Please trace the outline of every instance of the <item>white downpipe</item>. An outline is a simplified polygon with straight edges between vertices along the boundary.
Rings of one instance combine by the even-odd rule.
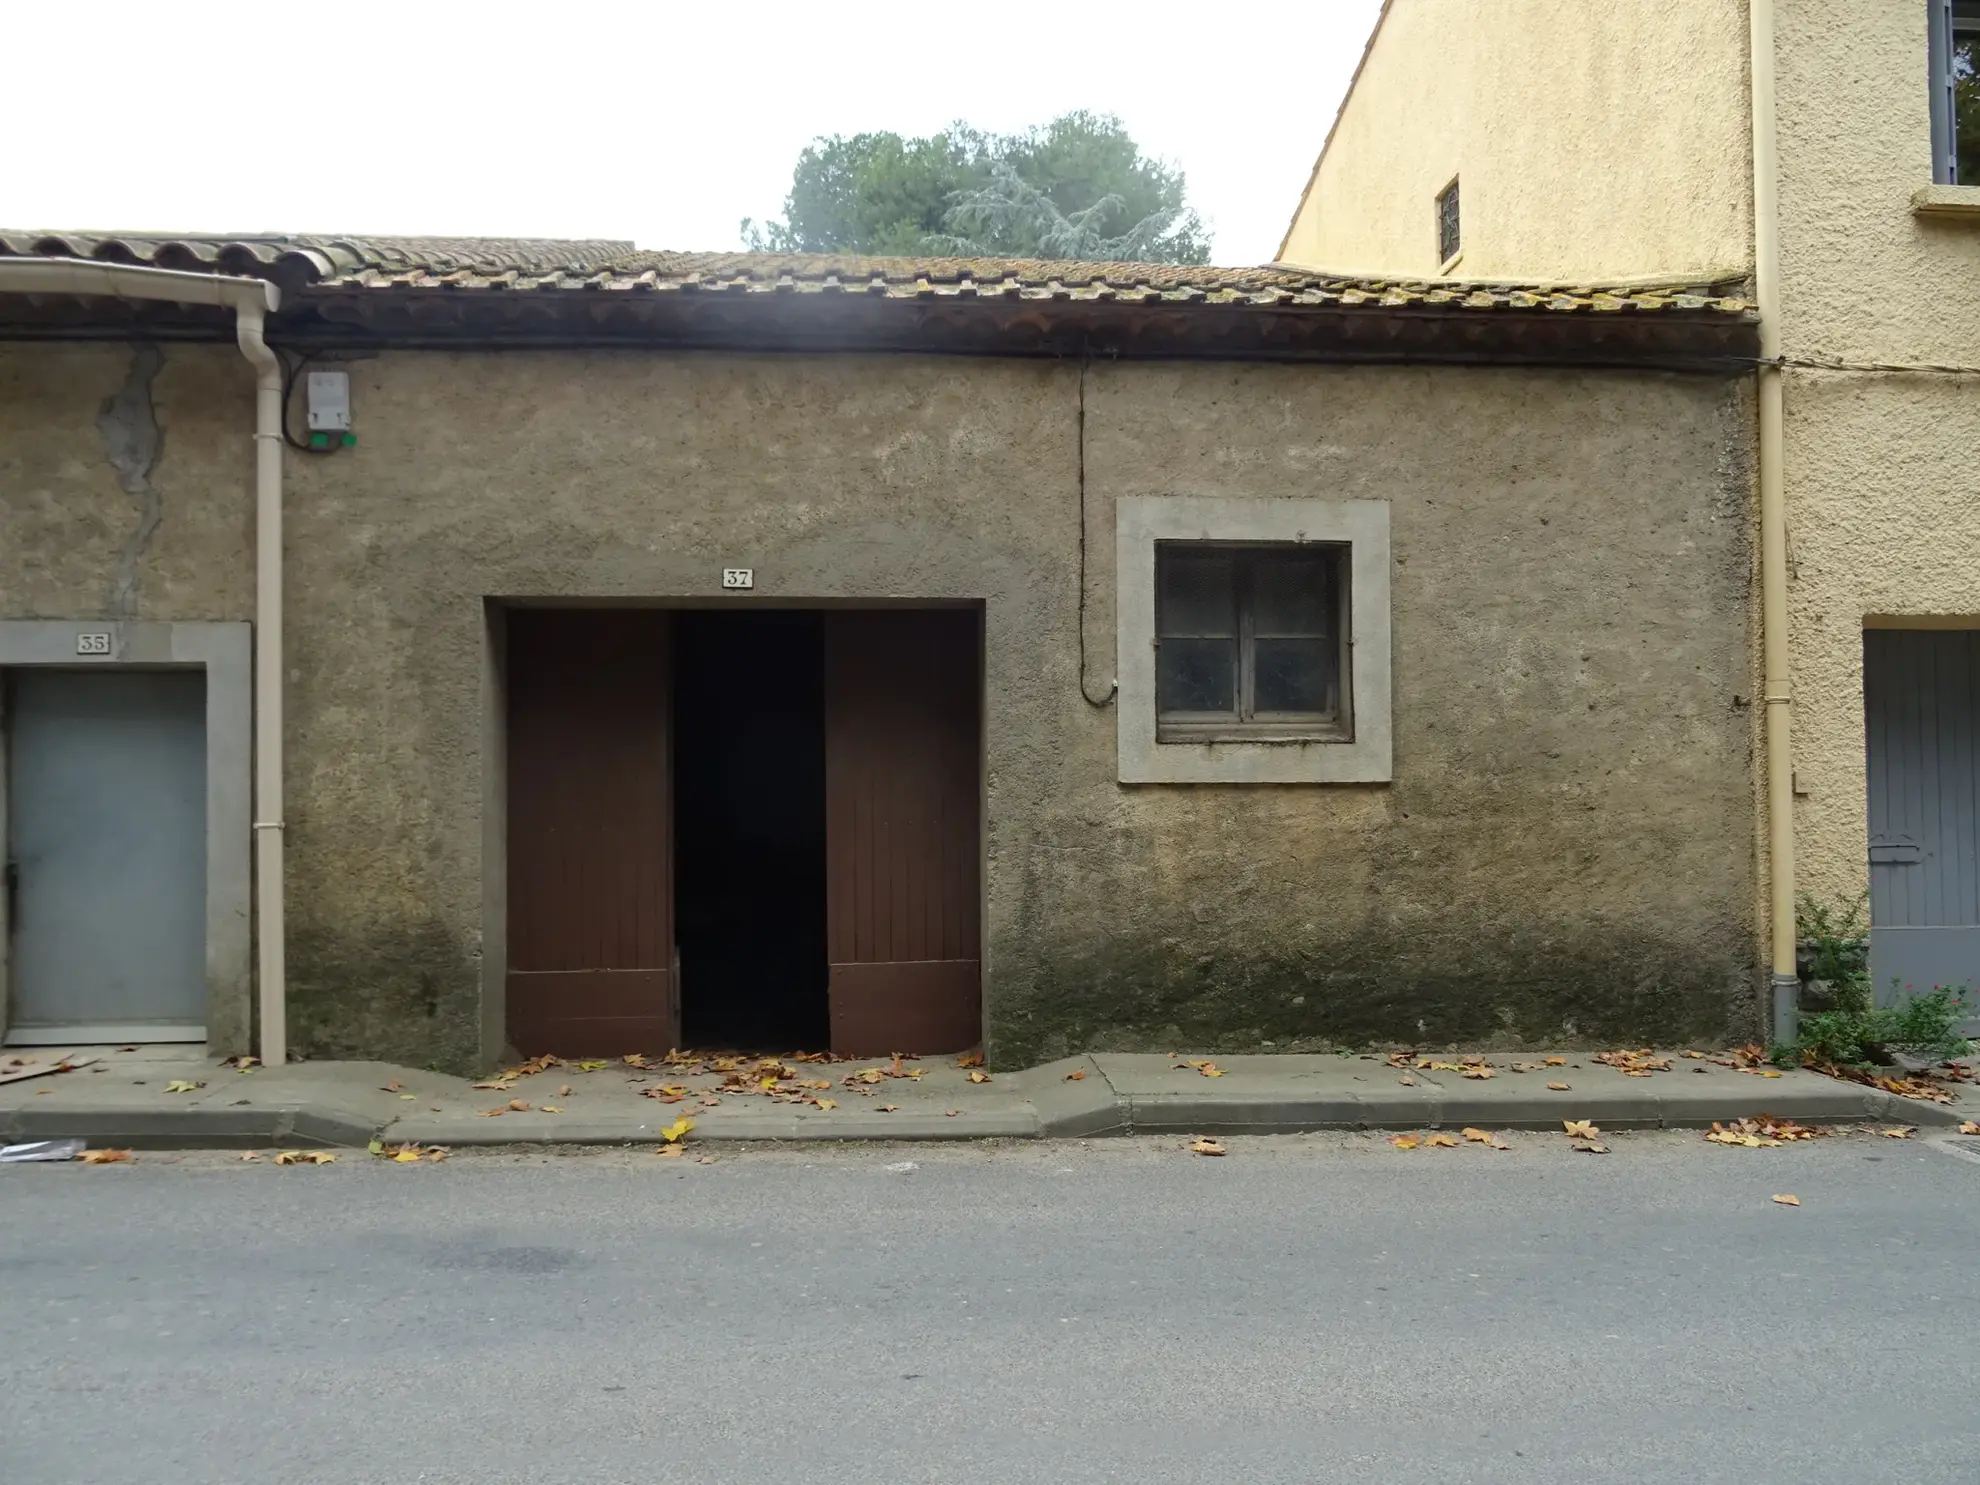
[[[254,279],[76,259],[0,256],[0,292],[95,296],[219,306],[235,311],[238,347],[256,370],[256,467],[255,768],[254,826],[260,1035],[259,1055],[266,1066],[280,1065],[286,1057],[286,968],[284,922],[283,822],[282,467],[282,376],[280,363],[263,338],[265,315],[280,307],[279,290],[272,284]]]
[[[1761,365],[1757,382],[1758,442],[1767,813],[1770,877],[1769,909],[1773,1039],[1783,1043],[1797,1036],[1798,982],[1796,951],[1791,659],[1788,598],[1787,528],[1784,483],[1784,389],[1779,359],[1782,354],[1775,70],[1775,0],[1750,0],[1755,290],[1760,316]]]
[[[264,313],[260,304],[242,303],[237,310],[237,343],[256,371],[256,563],[254,852],[256,883],[260,1057],[265,1067],[282,1066],[286,1057],[286,995],[283,748],[283,640],[282,367],[263,337]]]

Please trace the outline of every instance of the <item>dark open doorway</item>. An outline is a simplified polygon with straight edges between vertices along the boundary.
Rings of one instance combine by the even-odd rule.
[[[676,910],[684,1040],[693,1047],[777,1051],[823,1049],[829,1042],[826,880],[823,626],[817,611],[679,611],[675,645]]]

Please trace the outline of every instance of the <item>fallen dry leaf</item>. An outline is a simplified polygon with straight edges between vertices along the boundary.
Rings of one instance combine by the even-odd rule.
[[[1547,1082],[1546,1087],[1552,1091],[1570,1091],[1571,1087],[1569,1083],[1557,1081]]]
[[[1970,1120],[1961,1122],[1958,1132],[1963,1135],[1980,1135],[1980,1123]]]
[[[1893,1126],[1880,1129],[1879,1133],[1884,1137],[1901,1139],[1911,1139],[1915,1133],[1916,1126]]]
[[[1466,1127],[1461,1130],[1462,1137],[1467,1141],[1481,1143],[1490,1143],[1493,1137],[1489,1132],[1471,1127]]]
[[[237,1158],[243,1162],[259,1162],[262,1158],[258,1152],[254,1151],[246,1151],[239,1154]]]
[[[1671,1067],[1670,1059],[1656,1056],[1651,1048],[1619,1050],[1597,1053],[1593,1060],[1614,1067],[1630,1076],[1648,1076],[1657,1071],[1668,1071]]]
[[[519,1112],[530,1111],[531,1107],[529,1102],[519,1099],[511,1099],[507,1105],[508,1110]]]
[[[558,1090],[558,1096],[567,1098],[572,1095],[572,1085],[565,1084],[560,1086]]]
[[[878,1106],[877,1111],[882,1112],[890,1112],[897,1111],[899,1106],[890,1104]]]
[[[1575,1120],[1573,1121],[1563,1121],[1566,1134],[1572,1138],[1593,1140],[1599,1136],[1600,1130],[1589,1120]]]
[[[1083,1080],[1087,1075],[1086,1070],[1082,1068],[1073,1070],[1065,1075],[1064,1080],[1072,1081]]]
[[[1460,1076],[1469,1079],[1479,1080],[1492,1078],[1495,1074],[1495,1070],[1491,1066],[1480,1064],[1470,1064],[1462,1066],[1458,1069]]]
[[[563,1111],[561,1107],[553,1105],[542,1105],[538,1111],[547,1114],[561,1114]]]
[[[982,1084],[992,1081],[992,1074],[979,1070],[972,1070],[967,1075],[969,1083]]]
[[[99,1164],[128,1163],[132,1161],[132,1152],[127,1149],[100,1149],[96,1150],[85,1150],[80,1157],[82,1163],[93,1165]]]
[[[243,1054],[223,1060],[223,1065],[233,1066],[239,1072],[244,1073],[252,1071],[255,1067],[261,1065],[258,1057]]]
[[[684,1152],[684,1146],[677,1144],[667,1144],[656,1149],[655,1154],[660,1157],[680,1157]]]
[[[1565,1066],[1567,1062],[1566,1057],[1556,1056],[1549,1056],[1544,1059],[1544,1065],[1554,1067]]]
[[[1190,1152],[1204,1156],[1222,1156],[1227,1153],[1225,1148],[1217,1140],[1205,1137],[1196,1140],[1186,1147]]]
[[[1576,1152],[1598,1154],[1606,1154],[1610,1152],[1607,1146],[1598,1142],[1590,1141],[1576,1144],[1572,1147]]]
[[[1801,1203],[1797,1195],[1789,1194],[1776,1194],[1771,1197],[1773,1202],[1781,1205],[1799,1207]]]
[[[1489,1147],[1495,1150],[1504,1151],[1511,1149],[1510,1143],[1494,1133],[1488,1141]]]
[[[1425,1146],[1433,1147],[1456,1148],[1459,1142],[1446,1133],[1434,1132],[1425,1137],[1423,1142]]]
[[[1391,1137],[1390,1143],[1401,1150],[1412,1150],[1418,1147],[1421,1141],[1418,1136],[1410,1134],[1402,1134]]]
[[[206,1086],[203,1081],[180,1080],[171,1080],[165,1086],[164,1091],[171,1093],[186,1093],[196,1091]]]
[[[960,1056],[957,1060],[956,1065],[963,1068],[974,1067],[979,1067],[983,1065],[984,1059],[982,1052],[972,1052]]]
[[[828,1111],[837,1107],[838,1105],[836,1100],[821,1097],[812,1099],[812,1103],[821,1110]]]
[[[274,1163],[282,1166],[304,1164],[322,1165],[335,1162],[337,1158],[334,1153],[325,1151],[282,1150],[274,1156]]]
[[[381,1086],[381,1091],[397,1093],[401,1091],[403,1086],[398,1080],[394,1079]]]
[[[960,1115],[961,1110],[957,1109],[950,1109],[946,1111],[946,1117],[956,1117]]]
[[[1416,1080],[1406,1075],[1398,1077],[1398,1084],[1405,1086],[1416,1086]]]
[[[695,1126],[695,1121],[684,1116],[660,1131],[661,1137],[670,1144],[678,1144]]]
[[[602,1070],[609,1065],[605,1060],[585,1060],[574,1064],[582,1072],[593,1072]]]

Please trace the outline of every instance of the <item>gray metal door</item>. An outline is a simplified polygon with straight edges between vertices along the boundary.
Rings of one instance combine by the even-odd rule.
[[[1980,989],[1980,630],[1866,630],[1864,656],[1871,918],[1871,967],[1879,1004],[1906,992],[1940,986]]]
[[[203,671],[83,672],[23,669],[13,673],[8,702],[8,849],[13,911],[10,1040],[201,1040],[205,1013],[205,707]]]

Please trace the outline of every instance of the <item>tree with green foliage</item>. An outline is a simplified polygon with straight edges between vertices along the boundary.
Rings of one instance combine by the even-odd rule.
[[[800,154],[780,221],[742,223],[744,246],[757,251],[922,255],[933,252],[1005,257],[1115,259],[1194,264],[1209,261],[1209,229],[1186,200],[1185,178],[1178,169],[1144,154],[1118,118],[1076,111],[1020,134],[989,135],[963,124],[921,139],[880,132],[817,139]]]

